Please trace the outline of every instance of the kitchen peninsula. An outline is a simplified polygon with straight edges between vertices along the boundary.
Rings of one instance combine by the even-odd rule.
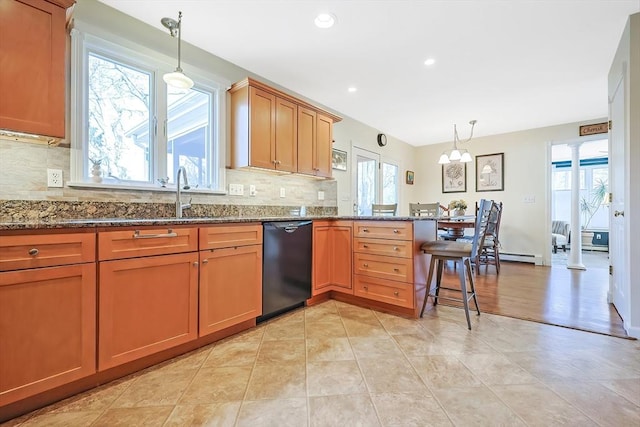
[[[261,313],[262,251],[262,221],[297,220],[301,217],[245,217],[229,216],[214,218],[73,219],[41,221],[13,221],[0,223],[0,340],[12,352],[0,352],[0,375],[4,378],[0,392],[0,420],[7,419],[131,373],[253,327]],[[415,318],[424,295],[427,260],[419,248],[422,242],[436,238],[436,222],[431,218],[401,217],[342,217],[324,215],[307,217],[314,225],[312,296],[306,303],[313,304],[330,298]]]

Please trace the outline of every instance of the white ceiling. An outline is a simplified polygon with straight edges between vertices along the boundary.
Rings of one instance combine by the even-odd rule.
[[[178,10],[183,12],[183,40],[197,46],[334,110],[415,146],[451,141],[455,122],[461,138],[468,137],[469,120],[478,119],[474,135],[483,136],[603,117],[607,116],[607,74],[628,16],[640,11],[640,0],[277,0],[100,0],[106,4],[164,31],[159,19],[166,16],[177,19]],[[313,21],[318,12],[332,12],[337,18],[337,25],[327,30],[315,28]],[[437,61],[429,68],[423,63],[430,56]],[[189,58],[183,57],[183,67],[187,75]],[[357,86],[357,93],[348,93],[348,86]]]

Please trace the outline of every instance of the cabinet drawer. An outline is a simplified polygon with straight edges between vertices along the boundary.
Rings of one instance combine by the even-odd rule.
[[[363,238],[354,238],[354,251],[356,252],[375,255],[382,255],[405,258],[412,258],[412,246],[411,241],[399,240],[371,239]]]
[[[412,240],[413,235],[411,222],[395,221],[388,221],[381,220],[377,221],[354,221],[354,237],[375,238],[405,240]]]
[[[5,271],[52,266],[75,264],[95,261],[95,233],[72,233],[70,234],[51,234],[35,235],[1,236],[0,241],[0,271]]]
[[[156,255],[179,253],[197,251],[198,245],[197,239],[198,235],[196,228],[142,228],[117,231],[98,232],[98,255],[100,260],[105,260],[129,258]]]
[[[411,259],[401,258],[354,253],[354,268],[353,273],[386,279],[413,283],[413,263]]]
[[[414,299],[413,284],[404,283],[358,275],[354,275],[354,295],[361,297],[386,303],[408,308],[414,308]]]
[[[229,247],[246,246],[260,244],[263,242],[263,229],[261,224],[235,224],[231,225],[219,225],[207,227],[203,227],[199,229],[200,241],[200,249],[212,249]]]

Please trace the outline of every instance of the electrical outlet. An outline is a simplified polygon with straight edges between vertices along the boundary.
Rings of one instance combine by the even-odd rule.
[[[324,191],[318,191],[318,200],[323,200],[325,199],[325,195]]]
[[[63,171],[59,169],[47,169],[47,186],[50,187],[55,187],[59,188],[63,187]]]
[[[231,195],[244,195],[244,186],[241,184],[229,184],[229,190],[228,194]]]
[[[256,186],[254,185],[250,185],[249,188],[249,195],[252,196],[256,196],[257,192],[256,191]]]
[[[286,196],[286,192],[284,187],[281,187],[280,190],[280,196],[281,198],[285,198]]]

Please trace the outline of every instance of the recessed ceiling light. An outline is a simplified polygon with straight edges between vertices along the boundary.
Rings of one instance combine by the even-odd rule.
[[[435,64],[435,59],[431,58],[429,58],[425,60],[424,63],[426,66],[430,66]]]
[[[353,87],[349,87],[348,90],[348,92],[353,93],[357,91],[357,88],[352,86]]]
[[[315,25],[319,28],[325,29],[331,27],[335,24],[336,20],[336,16],[330,13],[321,13],[316,16],[316,17],[314,21]]]

